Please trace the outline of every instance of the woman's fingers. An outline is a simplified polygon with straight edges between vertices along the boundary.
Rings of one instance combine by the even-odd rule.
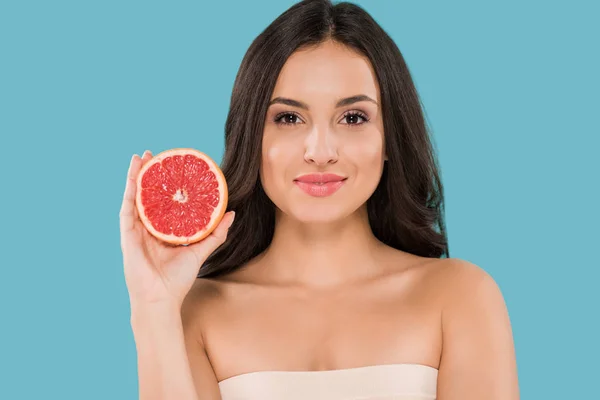
[[[150,151],[146,150],[141,158],[136,154],[132,157],[127,175],[126,187],[120,212],[120,216],[121,232],[124,233],[133,229],[138,216],[137,209],[135,205],[135,198],[137,187],[137,178],[140,170],[143,165],[152,158],[152,154]]]
[[[120,227],[122,235],[134,228],[137,216],[135,212],[135,204],[136,182],[137,175],[141,167],[141,158],[136,154],[134,154],[131,159],[127,175],[127,179],[122,204],[120,211]]]
[[[147,150],[143,153],[142,158],[142,165],[140,166],[140,170],[153,156],[152,153],[148,150]],[[138,210],[136,206],[134,209],[135,220],[136,219],[137,221],[138,217]]]
[[[234,211],[227,212],[215,230],[207,237],[198,243],[194,244],[188,247],[194,252],[199,263],[202,264],[220,245],[224,243],[227,237],[227,233],[234,219],[235,215]]]
[[[152,153],[148,150],[146,150],[143,154],[142,159],[143,163],[141,164],[143,165],[153,157]]]

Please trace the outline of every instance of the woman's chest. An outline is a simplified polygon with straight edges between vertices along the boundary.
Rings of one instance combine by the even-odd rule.
[[[206,350],[218,380],[250,372],[270,370],[291,371],[297,370],[306,371],[330,370],[382,364],[415,363],[437,367],[441,350],[441,340],[440,309],[436,302],[414,293],[398,291],[389,293],[382,287],[379,293],[371,291],[350,292],[327,296],[286,296],[264,293],[248,293],[216,311],[209,324],[204,324],[203,337]]]

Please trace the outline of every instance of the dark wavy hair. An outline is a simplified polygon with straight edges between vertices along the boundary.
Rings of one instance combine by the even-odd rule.
[[[387,159],[379,184],[367,203],[370,226],[377,239],[394,248],[420,256],[436,258],[450,257],[444,219],[444,195],[437,162],[419,97],[403,56],[392,39],[363,8],[348,2],[333,3],[328,0],[306,0],[296,3],[278,17],[253,41],[243,59],[234,83],[225,130],[225,151],[221,166],[229,188],[229,200],[228,209],[236,212],[235,222],[230,229],[227,240],[202,265],[198,277],[215,277],[235,270],[265,250],[272,241],[275,222],[275,206],[265,193],[260,182],[261,148],[265,118],[272,93],[279,74],[288,57],[298,49],[316,46],[327,40],[332,40],[353,49],[370,60],[379,83]]]

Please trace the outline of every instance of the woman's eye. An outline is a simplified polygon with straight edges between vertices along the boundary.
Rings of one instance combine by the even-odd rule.
[[[353,126],[359,126],[369,121],[369,118],[364,113],[355,111],[353,112],[349,112],[344,115],[342,121],[346,122],[341,124]],[[274,119],[274,122],[278,125],[284,125],[288,126],[293,125],[297,125],[298,123],[302,123],[302,121],[297,114],[289,112],[279,113]]]
[[[297,122],[299,118],[296,114],[290,113],[281,113],[276,116],[274,121],[276,124],[285,125],[295,125]]]
[[[347,126],[348,125],[361,125],[364,123],[369,121],[368,117],[364,114],[360,112],[350,112],[346,114],[345,114],[342,121],[346,121]],[[362,118],[362,123],[361,121]]]

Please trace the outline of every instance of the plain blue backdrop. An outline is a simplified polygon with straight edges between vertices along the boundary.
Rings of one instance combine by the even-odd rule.
[[[2,237],[0,292],[0,399],[137,399],[136,351],[129,323],[129,303],[122,272],[118,216],[130,155],[149,149],[155,153],[172,147],[196,147],[220,162],[224,145],[223,133],[233,81],[243,55],[254,38],[295,1],[93,1],[5,1],[0,3],[0,105]],[[490,4],[474,1],[364,1],[358,1],[396,41],[414,77],[437,147],[446,193],[446,212],[451,256],[471,261],[488,271],[501,287],[512,319],[522,399],[598,398],[599,320],[598,272],[599,226],[599,103],[598,7],[595,2],[502,1]]]

